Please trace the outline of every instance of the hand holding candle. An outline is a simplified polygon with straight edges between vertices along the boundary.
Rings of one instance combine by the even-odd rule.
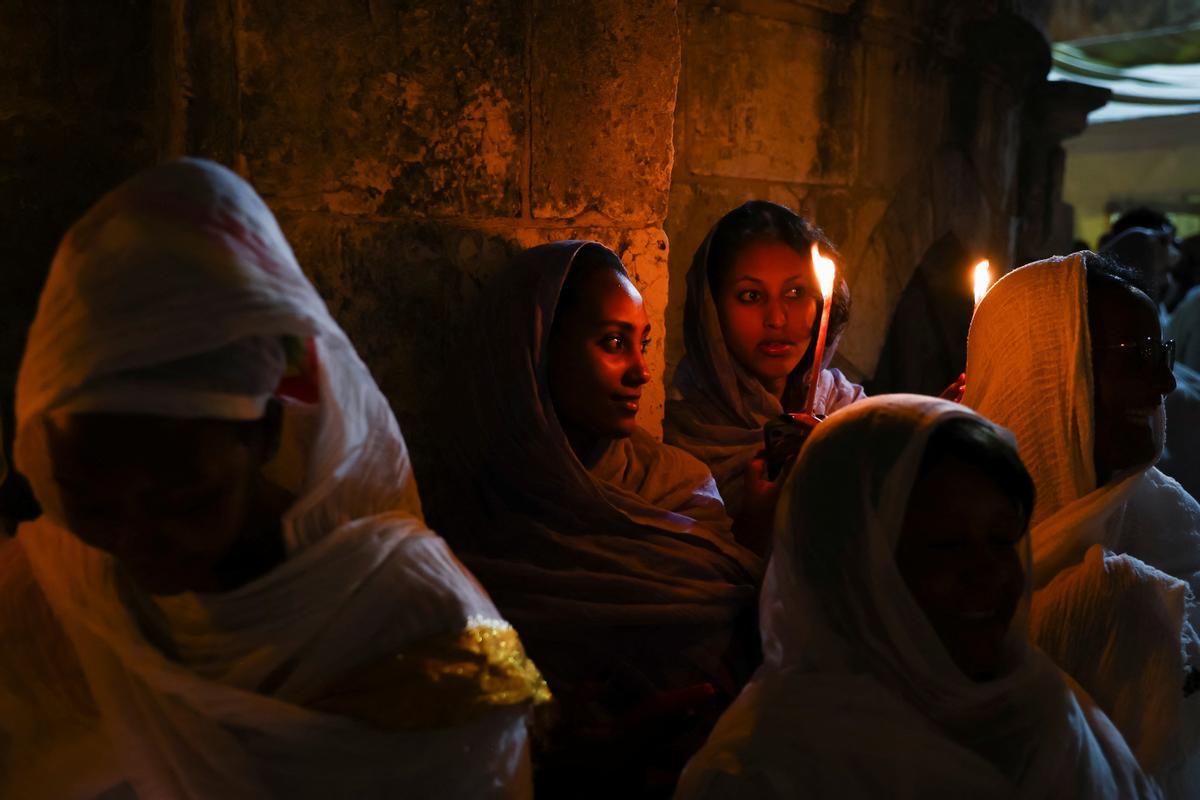
[[[828,328],[836,271],[834,262],[820,253],[818,245],[814,243],[811,248],[811,255],[813,266],[823,298],[823,305],[817,341],[813,353],[812,374],[809,382],[804,412],[809,414],[813,413],[816,391],[821,371]]]
[[[990,269],[990,260],[984,259],[974,266],[974,303],[977,308],[988,290],[991,282]]]

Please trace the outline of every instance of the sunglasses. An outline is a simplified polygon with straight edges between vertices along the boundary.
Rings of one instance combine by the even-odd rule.
[[[1139,341],[1105,346],[1096,348],[1102,350],[1116,350],[1133,354],[1143,368],[1150,369],[1165,366],[1167,370],[1172,370],[1175,363],[1175,340],[1160,341],[1152,337],[1147,337]]]

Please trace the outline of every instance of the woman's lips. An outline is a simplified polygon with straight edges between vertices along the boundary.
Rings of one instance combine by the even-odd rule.
[[[619,395],[614,397],[614,399],[623,411],[632,414],[636,414],[639,409],[640,403],[640,396],[622,396]]]
[[[793,352],[796,346],[794,342],[783,340],[769,340],[760,342],[757,346],[758,350],[769,357],[781,357],[789,355]]]

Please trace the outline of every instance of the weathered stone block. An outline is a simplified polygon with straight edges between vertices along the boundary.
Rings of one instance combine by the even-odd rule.
[[[659,224],[666,212],[672,162],[672,129],[680,56],[679,33],[673,0],[631,3],[620,0],[587,0],[569,3],[542,1],[535,3],[532,48],[532,211],[535,218],[572,218],[593,210],[614,221]]]
[[[476,0],[470,3],[374,2],[350,5],[334,0],[297,4],[273,0],[246,0],[243,25],[240,31],[242,144],[246,170],[257,187],[276,207],[297,210],[323,210],[350,215],[387,215],[511,217],[520,215],[520,175],[526,125],[525,53],[526,3],[516,0]]]
[[[418,467],[440,470],[438,432],[454,422],[444,417],[455,401],[446,393],[455,391],[461,336],[474,318],[470,311],[480,291],[520,249],[555,240],[575,238],[597,240],[613,248],[622,258],[646,300],[654,334],[649,359],[653,382],[645,390],[639,422],[656,434],[661,433],[664,314],[667,288],[666,237],[660,229],[616,229],[612,228],[484,230],[440,221],[365,222],[319,214],[284,213],[279,218],[300,262],[389,399],[412,450]]]
[[[911,169],[931,157],[942,140],[948,99],[944,65],[933,55],[918,49],[895,50],[889,47],[873,45],[865,50],[864,84],[865,90],[863,141],[859,177],[862,185],[895,190]]]
[[[687,21],[685,140],[687,144],[686,167],[690,174],[798,183],[845,184],[854,179],[861,85],[861,56],[857,40],[840,38],[825,31],[788,22],[722,11],[715,7],[689,10]]]

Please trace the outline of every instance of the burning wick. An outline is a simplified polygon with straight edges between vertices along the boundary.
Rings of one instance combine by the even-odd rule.
[[[817,340],[813,355],[812,375],[809,383],[804,411],[809,414],[813,413],[817,385],[821,371],[829,321],[836,269],[833,261],[820,254],[817,244],[811,246],[811,255],[813,266],[823,298],[823,307]]]
[[[975,307],[977,308],[990,287],[991,280],[989,260],[985,259],[975,265],[973,273],[974,275],[974,299]]]

